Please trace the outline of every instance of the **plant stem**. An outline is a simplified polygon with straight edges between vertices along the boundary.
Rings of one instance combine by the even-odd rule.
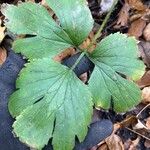
[[[87,49],[91,48],[91,47],[95,42],[96,44],[96,40],[101,36],[101,33],[107,22],[110,17],[111,14],[115,6],[118,2],[118,0],[114,0],[113,4],[110,9],[110,10],[106,16],[103,22],[102,23],[102,24],[99,29],[98,31],[94,37],[92,41],[88,47]]]
[[[144,135],[138,132],[131,129],[127,127],[125,127],[125,128],[134,133],[144,138],[149,141],[150,141],[150,139]]]
[[[85,54],[85,52],[82,52],[80,56],[78,58],[75,63],[71,68],[72,71],[77,65],[84,56]]]
[[[138,118],[141,113],[148,107],[150,106],[150,103],[146,105],[136,116]]]
[[[103,29],[105,26],[108,20],[109,19],[112,12],[114,8],[118,1],[119,0],[114,0],[113,4],[110,9],[110,10],[106,16],[101,26],[100,27],[100,28],[94,37],[92,41],[89,45],[87,49],[91,48],[92,45],[96,42],[97,38],[99,38]],[[78,59],[77,59],[75,63],[71,68],[72,71],[76,66],[77,66],[80,61],[84,56],[86,53],[86,51],[85,51],[83,52],[82,52]]]

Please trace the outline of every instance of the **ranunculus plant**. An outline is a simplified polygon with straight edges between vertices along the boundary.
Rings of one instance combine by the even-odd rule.
[[[33,35],[22,39],[18,39],[14,42],[13,47],[16,53],[21,53],[27,57],[29,61],[22,70],[16,82],[16,91],[11,95],[9,103],[9,110],[11,114],[16,120],[13,125],[14,132],[19,139],[31,147],[37,149],[42,149],[48,142],[51,137],[52,139],[54,150],[69,150],[73,149],[75,142],[75,135],[82,142],[87,134],[88,126],[90,123],[94,106],[106,109],[110,109],[112,103],[114,111],[119,112],[124,112],[137,105],[140,101],[141,94],[140,90],[133,81],[139,78],[143,74],[144,68],[144,64],[138,59],[137,55],[138,49],[136,40],[132,37],[127,37],[126,35],[119,33],[112,34],[102,40],[96,47],[92,53],[88,53],[88,51],[79,49],[79,47],[88,36],[93,27],[93,19],[85,0],[45,0],[49,6],[55,13],[59,20],[59,23],[56,23],[45,8],[39,4],[35,4],[30,2],[19,4],[18,6],[8,5],[5,6],[2,11],[6,18],[6,26],[12,33],[18,34]],[[81,57],[86,56],[93,62],[95,66],[93,71],[87,84],[84,84],[76,75],[73,70],[80,61]],[[77,52],[82,52],[77,62],[73,67],[69,68],[53,60],[52,58],[64,50],[71,47],[76,48]],[[133,80],[127,80],[121,76],[124,75]]]

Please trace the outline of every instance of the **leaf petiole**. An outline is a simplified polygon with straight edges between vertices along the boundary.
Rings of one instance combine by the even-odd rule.
[[[91,43],[88,48],[89,49],[96,41],[100,36],[102,31],[105,26],[107,22],[110,17],[111,14],[114,9],[115,6],[118,2],[118,0],[114,0],[113,4],[110,9],[110,10],[106,16],[103,22],[102,23],[102,24],[99,29],[97,33],[95,35]]]
[[[92,45],[96,42],[97,38],[99,38],[103,29],[105,26],[108,20],[109,19],[112,12],[115,6],[118,2],[118,0],[114,0],[112,7],[111,6],[110,10],[106,16],[101,26],[100,27],[100,28],[96,34],[95,35],[92,41],[89,45],[87,49],[91,48]],[[82,52],[78,59],[77,59],[75,63],[71,68],[72,71],[76,66],[77,66],[80,61],[84,56],[85,55],[87,50],[84,50],[84,52]],[[78,49],[80,49],[79,47]]]
[[[86,53],[87,52],[82,52],[80,56],[78,58],[75,63],[71,68],[71,70],[74,70],[76,66],[77,66],[80,61],[84,56]]]

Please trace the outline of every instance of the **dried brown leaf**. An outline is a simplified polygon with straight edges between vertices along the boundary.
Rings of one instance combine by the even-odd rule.
[[[119,14],[119,17],[115,26],[113,27],[115,28],[119,28],[123,26],[127,26],[129,17],[129,13],[130,7],[128,3],[125,3],[121,10]]]
[[[90,52],[91,52],[95,49],[96,45],[95,44],[93,45],[89,48],[87,47],[91,44],[93,37],[94,39],[94,33],[95,32],[91,31],[87,39],[79,46],[81,50],[82,49],[87,49],[89,53]]]
[[[143,88],[147,86],[150,86],[150,71],[149,71],[145,72],[145,73],[142,78],[137,81],[136,82],[140,88]]]
[[[109,137],[105,139],[105,141],[109,149],[110,150],[124,150],[124,148],[123,143],[121,139],[118,135],[114,134]]]
[[[142,102],[145,103],[150,103],[150,87],[145,87],[142,91]]]
[[[128,116],[124,119],[124,120],[119,123],[121,128],[124,128],[130,126],[135,126],[133,125],[137,124],[138,121],[136,116],[132,115]]]
[[[1,27],[0,25],[0,43],[1,43],[5,36],[5,33],[4,32],[6,28],[5,27]]]
[[[146,6],[143,4],[141,0],[125,0],[125,3],[122,8],[119,14],[119,17],[115,26],[113,27],[116,28],[120,28],[122,26],[127,26],[128,24],[128,20],[131,21],[131,22],[141,18],[141,19],[146,20],[147,20],[148,17],[146,17],[150,15],[150,9]],[[136,14],[135,12],[134,14],[130,16],[129,13],[130,10],[136,10]]]
[[[141,0],[127,0],[127,1],[131,8],[132,8],[139,11],[145,11],[147,7],[143,4]]]
[[[115,123],[117,124],[114,124],[113,129],[113,131],[111,135],[104,140],[99,143],[98,146],[98,150],[117,150],[115,149],[120,150],[124,150],[124,148],[121,138],[117,135],[115,134],[117,130],[121,128],[120,124],[119,123]]]
[[[5,62],[7,57],[7,53],[5,48],[1,48],[0,46],[0,66]]]
[[[74,53],[75,55],[75,49],[71,48],[69,48],[59,54],[53,58],[54,60],[60,62],[65,58],[73,55]]]
[[[146,9],[142,11],[138,11],[134,12],[132,16],[131,16],[129,20],[132,22],[140,18],[148,22],[150,22],[150,9],[148,8],[146,8]]]
[[[141,129],[143,129],[148,130],[147,126],[144,124],[138,119],[138,123],[133,127],[134,130]]]
[[[130,139],[127,140],[124,144],[125,150],[137,150],[137,146],[140,140],[140,137],[138,135],[137,139],[133,140],[133,141]]]
[[[146,125],[149,130],[150,128],[150,118],[149,116],[146,120]]]
[[[130,36],[134,36],[138,39],[143,33],[143,31],[146,25],[146,21],[140,18],[141,19],[136,20],[133,22],[132,23],[128,31],[128,35]]]
[[[97,150],[109,150],[109,149],[106,143],[105,143],[101,145],[100,146]]]
[[[150,149],[150,140],[146,140],[144,144],[144,146],[148,149]]]
[[[6,27],[2,27],[1,24],[2,22],[0,18],[0,43],[1,43],[5,36],[4,30],[5,32]]]
[[[143,37],[144,35],[145,40],[150,42],[150,22],[145,28],[143,32]]]
[[[139,44],[139,48],[141,55],[142,59],[149,69],[150,67],[150,42],[141,41]]]

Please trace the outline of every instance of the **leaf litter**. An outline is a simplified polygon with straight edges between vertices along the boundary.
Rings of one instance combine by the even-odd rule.
[[[6,49],[4,47],[3,48],[1,44],[3,40],[5,37],[5,33],[6,27],[2,25],[2,17],[0,14],[0,66],[6,61],[7,55]]]

